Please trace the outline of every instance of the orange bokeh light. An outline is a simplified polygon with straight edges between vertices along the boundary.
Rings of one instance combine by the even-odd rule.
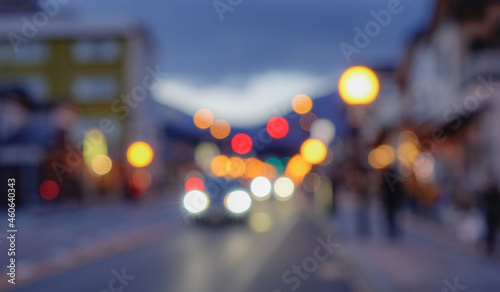
[[[201,129],[206,129],[210,128],[214,120],[214,117],[211,111],[207,109],[200,109],[194,114],[193,119],[195,126]]]
[[[256,158],[249,158],[245,160],[246,166],[246,170],[244,176],[246,178],[252,178],[252,179],[261,175],[264,171],[264,163],[258,159]]]
[[[302,181],[302,178],[310,172],[312,168],[312,165],[301,156],[303,155],[298,154],[296,155],[290,159],[287,165],[285,175],[295,181],[296,182],[298,180]]]
[[[226,165],[227,174],[232,178],[237,178],[241,177],[245,174],[246,170],[246,164],[244,160],[242,158],[238,157],[231,157]]]
[[[298,114],[305,114],[311,111],[312,107],[313,107],[313,103],[310,97],[304,94],[299,94],[294,97],[292,101],[292,107],[294,111]]]
[[[381,169],[391,165],[395,160],[396,156],[395,151],[393,147],[389,145],[380,145],[380,146],[370,152],[368,157],[368,161],[371,166],[376,169]]]
[[[212,160],[210,166],[211,171],[215,176],[222,177],[228,174],[228,170],[229,159],[227,156],[223,155],[216,155]]]
[[[93,160],[92,159],[91,167],[94,173],[98,175],[104,175],[111,171],[112,166],[112,162],[110,158],[106,155],[101,154],[96,156],[95,156]]]
[[[230,133],[231,129],[229,123],[224,120],[220,119],[218,119],[213,122],[210,128],[210,131],[213,137],[217,139],[223,139],[227,137]]]

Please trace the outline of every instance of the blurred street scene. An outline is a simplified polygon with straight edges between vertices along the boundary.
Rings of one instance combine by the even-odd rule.
[[[298,291],[493,291],[500,289],[500,108],[500,1],[428,0],[419,2],[400,0],[312,1],[309,5],[298,1],[227,1],[172,3],[123,1],[0,0],[0,206],[2,210],[0,236],[0,291],[187,291],[191,292]]]

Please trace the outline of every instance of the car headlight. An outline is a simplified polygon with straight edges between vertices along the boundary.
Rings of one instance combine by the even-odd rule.
[[[227,195],[225,199],[225,207],[231,212],[236,214],[240,214],[245,212],[249,210],[250,209],[252,200],[250,196],[247,192],[239,190],[240,191],[234,191],[228,194]]]
[[[290,178],[286,177],[281,177],[276,180],[274,184],[274,188],[275,198],[280,201],[284,201],[289,200],[293,196],[295,188],[294,183]]]
[[[183,200],[184,208],[189,212],[193,214],[196,214],[202,212],[208,208],[210,201],[208,196],[204,193],[203,192],[194,190],[189,192],[185,195]]]
[[[270,194],[272,190],[272,186],[270,181],[265,177],[258,177],[254,179],[253,179],[250,186],[252,192],[255,198],[259,199],[257,200],[262,200],[267,199]]]

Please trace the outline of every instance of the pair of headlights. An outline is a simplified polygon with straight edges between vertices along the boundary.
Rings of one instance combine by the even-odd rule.
[[[225,198],[224,203],[227,210],[235,214],[240,214],[244,213],[249,210],[251,206],[252,200],[250,196],[246,191],[239,190],[228,193]],[[210,204],[210,200],[207,194],[203,192],[194,190],[189,192],[185,195],[183,200],[184,208],[189,212],[193,214],[198,214],[204,211],[208,208]]]

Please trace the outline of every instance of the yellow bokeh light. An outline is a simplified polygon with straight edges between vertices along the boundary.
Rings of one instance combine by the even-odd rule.
[[[94,159],[97,155],[108,155],[107,143],[105,135],[97,128],[91,128],[85,133],[83,143],[83,150],[82,152],[84,160],[87,166],[92,167],[92,163]]]
[[[396,157],[394,148],[389,145],[380,145],[380,146],[370,152],[368,157],[368,161],[371,166],[376,169],[381,169],[386,167],[394,163]]]
[[[379,82],[375,73],[371,70],[365,67],[359,66],[351,68],[344,72],[339,81],[339,92],[343,100],[347,103],[352,105],[367,104],[372,102],[377,96],[379,89]]]
[[[250,215],[249,220],[249,227],[253,230],[257,232],[266,232],[270,230],[273,222],[271,216],[267,213],[261,212],[257,212],[259,213],[254,213]]]
[[[307,139],[302,145],[300,151],[301,154],[304,159],[308,162],[312,164],[318,164],[325,160],[325,159],[327,155],[327,149],[324,143],[321,141],[317,139]]]
[[[294,97],[292,101],[292,107],[295,112],[299,114],[305,114],[311,111],[313,104],[312,99],[308,96],[303,94],[299,94]]]
[[[212,112],[207,109],[200,109],[194,114],[193,119],[195,126],[201,129],[206,129],[210,128],[214,120],[214,116],[213,116]]]
[[[150,145],[144,142],[139,141],[134,143],[130,145],[127,151],[127,158],[130,164],[135,167],[145,167],[149,165],[152,160],[154,155],[153,150]]]
[[[291,178],[300,178],[300,182],[305,175],[309,173],[312,168],[312,165],[303,158],[301,154],[297,154],[289,160],[289,161],[286,168],[286,176],[290,177]]]
[[[228,169],[229,159],[227,156],[223,155],[216,155],[212,160],[210,166],[211,171],[215,176],[222,177],[228,174]]]
[[[108,173],[111,170],[112,166],[112,162],[110,158],[106,155],[101,154],[96,156],[95,156],[91,164],[92,169],[96,175],[104,175]]]
[[[398,139],[399,143],[404,143],[406,142],[411,143],[417,145],[419,142],[419,140],[416,134],[412,131],[404,131],[399,135]]]
[[[419,149],[418,149],[417,145],[414,144],[409,142],[405,142],[405,143],[400,144],[397,151],[398,153],[398,158],[402,163],[411,164],[412,164],[420,153]]]
[[[241,177],[245,174],[246,170],[246,164],[244,160],[242,158],[238,157],[231,157],[226,165],[227,174],[232,178],[237,178]]]
[[[217,139],[223,139],[227,137],[230,133],[231,129],[229,123],[224,120],[220,119],[218,119],[213,122],[210,128],[210,131],[213,137]]]

